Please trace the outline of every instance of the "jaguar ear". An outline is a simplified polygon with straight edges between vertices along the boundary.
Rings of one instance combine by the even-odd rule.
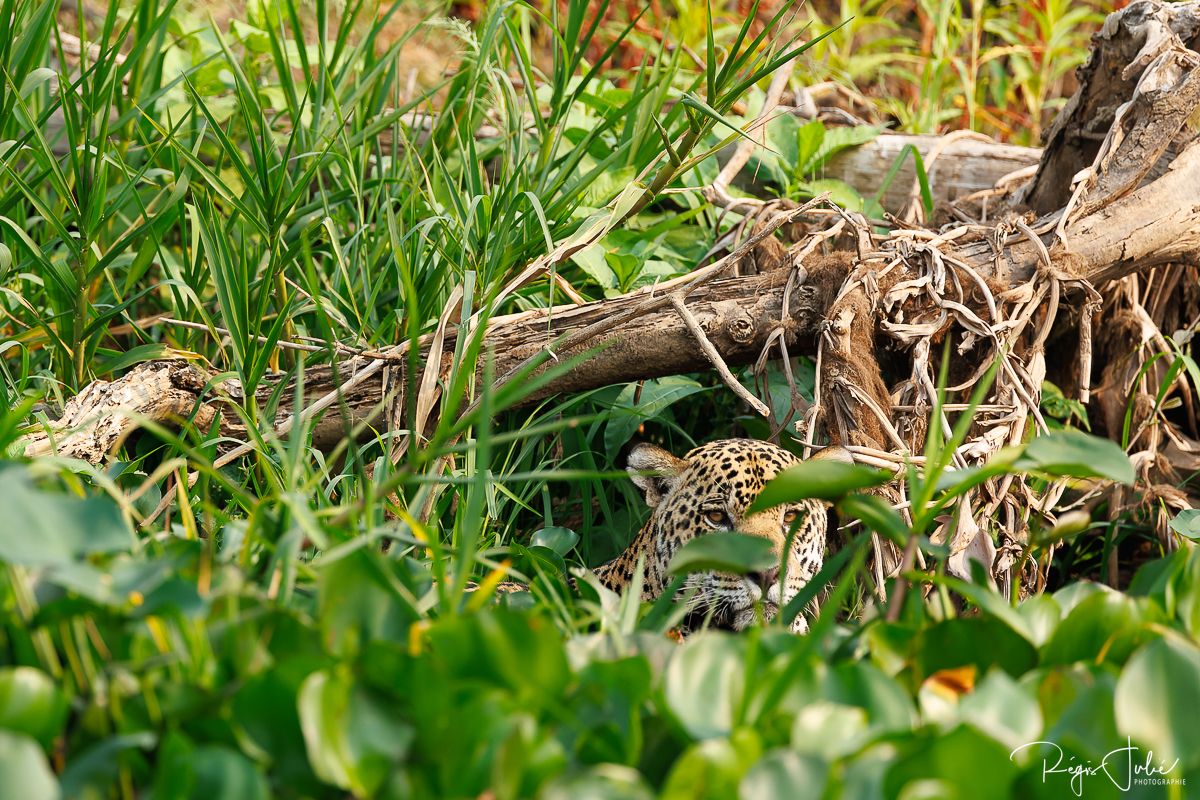
[[[834,461],[842,463],[853,464],[854,460],[852,455],[849,451],[842,447],[834,445],[830,445],[818,451],[812,456],[808,460],[812,461],[817,460]]]
[[[672,489],[688,463],[661,448],[643,443],[637,445],[629,452],[626,468],[635,484],[642,490],[648,506],[655,508]]]

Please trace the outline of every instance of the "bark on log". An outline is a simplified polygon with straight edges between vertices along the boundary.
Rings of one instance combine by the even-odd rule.
[[[835,156],[824,168],[820,177],[840,179],[865,196],[875,195],[880,182],[908,147],[913,146],[920,152],[926,167],[934,203],[940,205],[976,192],[993,188],[1002,178],[1038,164],[1042,149],[998,143],[979,135],[952,138],[928,135],[882,134],[873,141]],[[895,178],[885,191],[881,203],[885,210],[898,215],[912,199],[916,168],[911,157],[905,157]]]
[[[881,204],[886,211],[899,215],[916,196],[914,192],[916,174],[913,159],[904,153],[907,147],[913,147],[921,154],[929,180],[929,188],[936,207],[974,193],[992,189],[1003,179],[1011,178],[1037,166],[1042,153],[1041,148],[1025,147],[996,142],[981,134],[958,132],[947,136],[886,133],[869,142],[837,154],[813,177],[842,180],[865,197],[875,196],[880,187],[881,180],[900,159],[901,167],[881,197]],[[770,194],[751,170],[743,170],[734,181],[741,190],[765,197]],[[732,153],[735,146],[731,146],[721,154]]]
[[[1048,214],[1067,205],[1077,173],[1091,166],[1112,131],[1125,136],[1124,124],[1114,127],[1114,122],[1162,117],[1154,140],[1165,134],[1168,141],[1186,122],[1190,114],[1171,113],[1168,107],[1185,110],[1188,105],[1195,108],[1194,79],[1194,56],[1200,42],[1200,9],[1195,2],[1170,5],[1147,1],[1131,3],[1125,10],[1109,16],[1101,30],[1093,38],[1093,48],[1087,63],[1078,70],[1079,87],[1045,134],[1046,149],[1040,170],[1023,195],[1023,200],[1036,214]],[[1129,103],[1138,98],[1144,103],[1162,103],[1164,110],[1130,114]],[[1182,60],[1183,81],[1159,80],[1174,73],[1174,66],[1157,63],[1163,58]],[[1130,164],[1150,170],[1157,160],[1125,153]],[[1149,74],[1154,80],[1140,86]]]

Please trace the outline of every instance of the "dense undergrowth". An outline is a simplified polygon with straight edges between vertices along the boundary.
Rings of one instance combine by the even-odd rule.
[[[857,47],[862,24],[900,25],[877,3],[844,28],[800,29],[785,8],[777,18],[675,31],[693,50],[651,44],[640,29],[593,25],[588,3],[486,5],[475,24],[429,19],[461,52],[461,66],[434,86],[414,86],[395,64],[411,38],[383,39],[393,8],[257,3],[226,30],[176,3],[118,4],[63,31],[55,3],[0,0],[10,34],[0,39],[0,418],[0,666],[0,797],[778,797],[1064,797],[1073,776],[1042,768],[1110,760],[1110,772],[1075,776],[1089,796],[1143,796],[1182,797],[1200,781],[1200,730],[1189,716],[1200,700],[1200,568],[1194,519],[1177,519],[1181,550],[1151,553],[1126,592],[1082,582],[1019,603],[936,568],[887,583],[877,601],[864,570],[871,531],[902,545],[914,538],[934,566],[948,553],[922,535],[971,479],[938,462],[909,475],[912,525],[870,496],[832,490],[849,530],[813,589],[829,590],[810,636],[792,637],[777,622],[737,635],[711,631],[673,642],[679,609],[567,584],[569,572],[620,551],[645,512],[621,470],[620,451],[640,431],[679,449],[701,438],[769,434],[789,419],[752,420],[710,376],[675,377],[517,406],[532,385],[476,386],[482,322],[496,314],[625,292],[694,269],[735,223],[701,198],[718,169],[711,154],[759,111],[764,77],[819,34],[837,74],[864,81],[867,54],[887,55],[888,38]],[[86,385],[156,357],[194,359],[248,389],[343,353],[417,341],[447,316],[464,325],[436,414],[411,404],[405,431],[349,437],[332,453],[310,447],[308,422],[282,437],[271,430],[275,403],[244,406],[251,455],[220,468],[213,462],[232,443],[196,427],[140,432],[100,468],[59,458],[19,459],[18,438]],[[939,87],[940,75],[973,76],[970,92],[936,94],[974,122],[1021,92],[1038,120],[1082,33],[1051,3],[1044,34],[1060,51],[1036,51],[1042,83],[1021,82],[1019,47],[979,61],[1010,64],[1017,89],[964,69],[956,38],[940,63],[890,78]],[[830,189],[870,212],[870,199],[815,181],[822,158],[876,130],[836,131],[784,119],[770,129],[775,151],[758,165],[776,191],[799,198]],[[1130,480],[1120,448],[1068,432],[1008,453],[992,468],[1045,476]],[[510,284],[530,261],[583,226],[612,224],[604,240],[527,285]],[[939,37],[961,36],[974,19],[1002,38],[1007,24],[992,5],[919,4]],[[1136,536],[1118,521],[1041,530],[1023,557],[1048,560],[1053,547]],[[533,585],[497,606],[488,589],[509,571]],[[603,65],[636,37],[639,69],[613,74]],[[910,108],[931,127],[952,119],[947,110]],[[812,361],[795,359],[800,385],[812,387]],[[416,347],[410,348],[410,381],[421,374]]]

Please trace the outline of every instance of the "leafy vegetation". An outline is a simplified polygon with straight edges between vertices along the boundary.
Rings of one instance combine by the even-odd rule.
[[[1082,581],[1023,601],[946,574],[949,547],[929,540],[932,526],[983,473],[1132,480],[1121,448],[1068,429],[1011,450],[979,471],[951,470],[948,445],[932,434],[924,463],[904,475],[913,524],[865,490],[887,477],[858,466],[785,474],[763,503],[814,495],[836,503],[846,536],[811,587],[773,622],[738,635],[706,630],[674,643],[680,609],[607,592],[581,570],[619,553],[644,512],[620,470],[620,450],[642,430],[674,445],[735,433],[770,434],[708,376],[672,377],[517,406],[537,380],[488,385],[482,326],[495,315],[618,294],[693,270],[736,223],[702,199],[718,168],[713,154],[761,110],[764,79],[808,45],[817,57],[800,68],[861,80],[903,81],[911,106],[885,107],[908,129],[931,130],[963,114],[974,126],[1030,137],[1074,60],[1091,13],[1032,3],[1013,21],[990,4],[909,4],[935,35],[920,51],[877,3],[843,5],[803,33],[788,9],[730,24],[698,4],[677,2],[669,35],[657,39],[604,3],[487,3],[472,25],[395,5],[257,2],[226,29],[176,0],[117,3],[71,17],[52,2],[0,1],[0,238],[0,627],[0,797],[778,797],[915,797],[1063,797],[1072,776],[1042,772],[1056,742],[1064,764],[1098,762],[1131,740],[1139,778],[1200,781],[1200,742],[1187,710],[1200,684],[1200,567],[1193,514],[1173,521],[1184,547],[1144,564],[1125,593]],[[53,457],[21,459],[18,439],[88,384],[164,356],[196,361],[245,388],[246,443],[194,426],[140,432],[100,467]],[[406,345],[409,390],[422,379],[418,341],[452,323],[461,328],[435,411],[410,390],[402,432],[347,431],[332,451],[313,446],[314,418],[277,432],[278,390],[261,406],[252,396],[337,355]],[[878,202],[821,181],[818,169],[836,151],[876,136],[878,127],[837,128],[776,118],[756,166],[784,197],[832,192],[841,203],[875,215]],[[714,538],[686,551],[675,569],[761,569],[761,554]],[[874,587],[866,568],[875,535],[919,555],[933,567]],[[398,64],[430,38],[458,54],[452,73],[415,87]],[[602,238],[528,281],[522,271],[556,244],[595,228]],[[1097,521],[1037,531],[1022,559],[1043,559]],[[813,599],[825,609],[804,638],[783,627]],[[1121,788],[1105,775],[1083,776],[1089,796],[1117,796]],[[1184,797],[1186,783],[1138,783],[1143,796]],[[1071,429],[1087,420],[1065,400],[1047,412]],[[640,54],[637,70],[611,72],[604,65],[627,51]],[[511,575],[530,587],[497,601],[492,590]],[[800,385],[812,387],[813,363],[795,359]],[[1026,104],[1019,120],[997,117],[1016,97]]]
[[[78,499],[56,468],[10,465],[3,472],[10,530],[40,530],[37,548],[11,534],[1,538],[11,616],[2,644],[16,664],[0,669],[0,723],[5,797],[104,794],[111,786],[141,789],[152,796],[777,796],[808,785],[815,797],[894,797],[932,780],[940,796],[1062,797],[1071,777],[1054,773],[1043,782],[1043,763],[1099,763],[1114,750],[1124,759],[1127,738],[1153,751],[1153,765],[1172,779],[1200,780],[1195,725],[1174,712],[1200,685],[1200,557],[1193,547],[1143,566],[1126,594],[1095,584],[1074,584],[1015,606],[984,586],[925,572],[899,601],[859,618],[837,623],[833,610],[856,591],[871,539],[866,534],[917,538],[878,497],[842,492],[863,484],[870,471],[850,467],[840,482],[785,479],[768,502],[838,494],[844,518],[858,517],[868,526],[831,560],[819,581],[833,587],[809,636],[795,637],[775,624],[739,636],[709,630],[679,645],[662,635],[673,622],[632,599],[589,586],[577,601],[563,590],[561,554],[571,539],[544,532],[526,558],[538,566],[532,607],[481,609],[476,594],[463,606],[434,600],[439,593],[417,552],[397,559],[321,520],[310,533],[344,542],[312,561],[246,561],[245,528],[226,526],[219,537],[136,539],[113,499],[91,492]],[[1057,471],[1082,457],[1103,462],[1104,442],[1064,438],[1014,456],[1006,468]],[[680,554],[680,568],[752,568],[744,552]],[[1087,776],[1087,792],[1118,797],[1118,784],[1148,776],[1115,759],[1111,776]],[[956,488],[933,489],[927,515],[954,498]],[[930,558],[945,557],[928,539],[920,545]],[[1048,530],[1037,542],[1045,549],[1061,534]],[[56,777],[46,752],[66,762]],[[1132,762],[1144,767],[1147,750],[1133,751]]]

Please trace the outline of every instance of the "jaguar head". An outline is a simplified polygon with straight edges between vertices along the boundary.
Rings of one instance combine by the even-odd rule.
[[[715,625],[741,631],[759,618],[771,619],[794,598],[822,567],[827,531],[827,507],[815,499],[787,504],[752,514],[747,511],[768,481],[800,460],[778,445],[755,440],[732,439],[717,441],[695,448],[681,458],[655,446],[641,443],[631,450],[626,467],[653,511],[646,527],[650,536],[647,573],[658,570],[659,586],[667,586],[666,570],[678,549],[693,538],[736,531],[769,539],[776,557],[776,566],[747,576],[705,571],[689,575],[683,591],[689,594],[691,616],[710,619]],[[822,450],[816,458],[851,461],[848,451],[833,446]],[[793,632],[807,632],[806,617],[799,613],[792,624]]]

